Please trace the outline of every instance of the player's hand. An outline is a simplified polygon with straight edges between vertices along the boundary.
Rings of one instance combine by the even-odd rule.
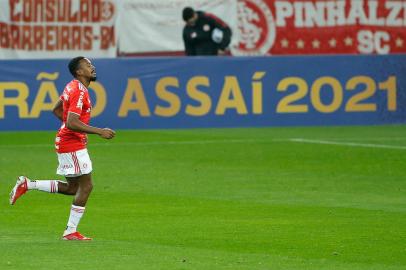
[[[112,139],[115,135],[115,131],[109,128],[103,128],[101,133],[99,134],[100,136],[101,137],[105,139]]]
[[[224,50],[218,49],[218,55],[220,56],[222,56],[226,55],[226,51]]]

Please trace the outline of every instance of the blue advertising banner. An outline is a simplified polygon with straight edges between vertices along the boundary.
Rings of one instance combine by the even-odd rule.
[[[171,128],[272,126],[400,124],[406,122],[406,55],[393,55],[389,56],[340,56],[290,57],[200,57],[112,59],[97,59],[92,62],[96,66],[98,80],[90,85],[89,89],[93,104],[91,124],[98,126],[120,129]],[[49,130],[56,129],[61,125],[52,113],[52,108],[65,86],[72,78],[67,68],[68,60],[29,60],[27,61],[0,61],[0,130]]]

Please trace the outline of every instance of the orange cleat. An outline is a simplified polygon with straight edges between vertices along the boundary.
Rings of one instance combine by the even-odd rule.
[[[16,183],[14,187],[10,193],[10,204],[13,205],[15,204],[16,200],[26,193],[28,189],[27,184],[28,179],[24,176],[19,176]]]
[[[76,232],[65,235],[62,238],[62,240],[70,240],[87,241],[92,240],[92,238],[89,238],[84,236],[80,233],[76,231]]]

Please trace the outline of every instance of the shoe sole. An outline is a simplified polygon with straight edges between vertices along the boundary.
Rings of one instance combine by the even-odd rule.
[[[91,241],[92,239],[91,238],[85,239],[69,239],[62,237],[61,240],[66,241]]]

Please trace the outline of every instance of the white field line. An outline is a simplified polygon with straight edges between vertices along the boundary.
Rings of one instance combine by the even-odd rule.
[[[223,139],[219,140],[206,140],[184,141],[161,141],[139,142],[126,142],[108,143],[110,142],[102,143],[89,143],[89,147],[96,146],[153,146],[158,145],[156,146],[167,145],[194,145],[217,144],[227,144],[250,143],[256,143],[279,142],[289,142],[289,140],[285,138],[286,139],[279,139],[274,139],[261,140],[257,139],[231,139],[227,140]],[[11,145],[0,145],[0,149],[3,148],[31,148],[29,147],[40,148],[44,147],[47,148],[52,148],[55,146],[51,143],[49,144],[33,144]]]
[[[138,142],[116,142],[112,143],[108,142],[94,143],[89,142],[89,147],[98,146],[104,147],[105,146],[152,146],[175,145],[195,145],[218,144],[235,144],[264,143],[287,142],[306,143],[319,144],[338,145],[351,146],[377,148],[400,149],[405,150],[406,146],[400,146],[377,144],[355,143],[357,142],[331,141],[332,140],[339,140],[338,138],[336,139],[322,140],[324,139],[314,140],[302,138],[271,138],[269,139],[230,139],[208,140],[175,141],[160,141]],[[0,145],[0,149],[15,148],[54,148],[54,144],[51,143],[47,144],[32,144],[10,145]],[[388,140],[391,138],[381,138],[381,140]],[[374,138],[377,140],[379,138]]]
[[[364,143],[348,142],[340,142],[325,140],[315,140],[299,138],[293,138],[288,141],[300,143],[316,144],[333,145],[348,146],[357,147],[376,148],[395,149],[402,150],[406,150],[406,146],[397,146],[393,145],[377,144]]]
[[[406,137],[376,137],[368,138],[358,137],[350,138],[352,137],[348,137],[342,138],[344,137],[339,138],[329,137],[328,139],[320,138],[320,140],[324,140],[341,141],[405,141],[406,139]]]
[[[139,142],[105,143],[99,143],[89,144],[90,148],[92,145],[99,146],[127,146],[125,145],[132,146],[150,146],[159,145],[157,146],[164,145],[195,145],[218,144],[228,144],[251,143],[257,143],[276,142],[280,142],[284,141],[286,142],[289,140],[283,139],[270,139],[266,140],[252,139],[230,139],[228,140],[222,139],[220,140],[205,140],[183,141],[159,141],[143,142]]]

